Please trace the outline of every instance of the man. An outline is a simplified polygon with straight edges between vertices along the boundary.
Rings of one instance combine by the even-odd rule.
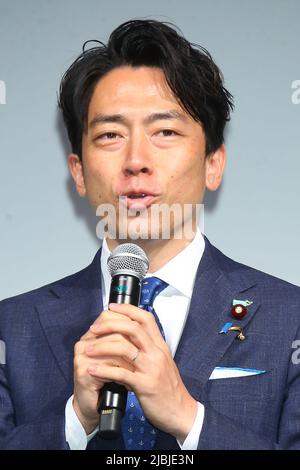
[[[158,225],[160,237],[152,238],[144,227],[143,236],[133,241],[145,250],[150,264],[146,282],[152,279],[164,285],[152,305],[156,315],[142,308],[129,305],[108,304],[110,281],[107,264],[110,252],[121,243],[130,241],[129,232],[139,215],[129,215],[127,240],[121,240],[117,216],[116,238],[109,233],[91,265],[78,273],[29,293],[2,302],[0,317],[1,339],[6,345],[6,364],[1,367],[0,410],[1,448],[9,449],[300,449],[300,369],[292,358],[294,340],[299,338],[300,310],[300,293],[299,288],[231,260],[211,245],[196,227],[196,208],[190,216],[194,233],[191,241],[186,235],[176,236],[187,220],[173,217],[169,239],[164,239],[162,220]],[[150,210],[154,205],[196,205],[202,201],[205,189],[216,190],[221,183],[225,162],[223,131],[232,107],[231,94],[224,88],[219,70],[206,50],[190,44],[171,27],[156,21],[129,21],[113,31],[108,43],[84,51],[64,75],[60,92],[60,103],[72,147],[68,162],[79,196],[86,196],[94,207],[109,203],[120,216],[120,198],[126,209],[141,210],[149,223],[153,216]],[[106,440],[98,435],[98,399],[106,382],[122,383],[128,390],[128,404],[119,439]]]

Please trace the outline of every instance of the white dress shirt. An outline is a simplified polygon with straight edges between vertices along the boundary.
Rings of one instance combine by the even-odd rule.
[[[168,283],[168,287],[166,288],[155,298],[153,306],[157,314],[163,328],[167,344],[169,347],[173,358],[174,357],[187,318],[195,280],[196,272],[205,248],[205,242],[200,230],[197,230],[195,237],[184,249],[161,268],[152,274],[148,273],[145,277],[155,276]],[[66,421],[65,429],[66,438],[71,450],[82,450],[86,449],[88,443],[96,433],[97,429],[87,436],[72,406],[73,398],[73,394],[67,402],[65,413]],[[178,443],[182,450],[196,450],[204,419],[204,406],[198,402],[198,411],[193,425],[183,444]],[[103,307],[104,311],[108,308],[108,304],[111,279],[107,266],[107,262],[110,252],[105,239],[102,246],[101,259],[102,285]]]

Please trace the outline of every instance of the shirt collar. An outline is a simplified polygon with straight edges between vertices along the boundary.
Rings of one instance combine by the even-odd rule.
[[[153,273],[148,273],[146,277],[153,276],[158,277],[180,292],[191,299],[197,269],[203,254],[205,246],[204,238],[200,230],[197,229],[195,237],[184,249],[157,271]],[[110,252],[105,238],[103,241],[101,255],[101,269],[103,277],[105,290],[104,294],[108,293],[110,289],[111,277],[108,271],[107,262]]]
[[[205,245],[204,237],[198,228],[195,237],[184,249],[162,267],[151,275],[158,277],[180,292],[184,295],[190,298],[192,297],[194,282],[198,266],[204,251]]]

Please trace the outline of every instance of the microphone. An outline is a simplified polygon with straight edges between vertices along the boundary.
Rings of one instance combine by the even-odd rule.
[[[132,243],[124,243],[115,248],[111,253],[108,259],[108,269],[112,277],[109,299],[109,303],[123,303],[138,306],[139,304],[141,281],[147,273],[149,266],[149,261],[144,251],[138,246]],[[105,384],[101,390],[98,409],[99,417],[99,434],[102,439],[115,439],[119,437],[121,429],[121,419],[125,414],[127,398],[127,389],[122,385],[111,382]]]

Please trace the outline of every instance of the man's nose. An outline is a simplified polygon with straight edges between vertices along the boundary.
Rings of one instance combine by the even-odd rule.
[[[153,162],[151,154],[150,145],[146,136],[139,135],[138,137],[132,138],[127,148],[126,155],[124,159],[122,171],[125,176],[136,176],[141,173],[151,174],[153,170]]]

